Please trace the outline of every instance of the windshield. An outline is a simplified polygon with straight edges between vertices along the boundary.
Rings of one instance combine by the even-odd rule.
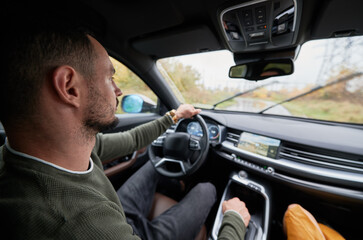
[[[311,41],[306,43],[302,46],[298,57],[295,61],[295,72],[291,75],[271,78],[258,82],[232,78],[228,77],[229,68],[234,65],[233,54],[227,50],[174,57],[158,60],[157,65],[160,71],[170,85],[174,92],[181,102],[192,104],[197,107],[208,109],[249,112],[290,116],[350,123],[363,123],[363,68],[363,37],[351,37]]]

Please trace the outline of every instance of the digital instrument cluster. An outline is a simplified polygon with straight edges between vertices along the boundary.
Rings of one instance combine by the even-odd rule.
[[[203,133],[201,125],[200,126],[199,122],[193,122],[195,121],[191,122],[187,125],[187,132],[192,135],[202,137],[203,135]],[[207,123],[207,125],[209,133],[209,139],[212,140],[218,140],[218,139],[220,135],[220,130],[218,126],[214,124]]]

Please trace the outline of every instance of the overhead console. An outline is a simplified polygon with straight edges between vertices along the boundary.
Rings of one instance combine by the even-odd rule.
[[[301,12],[301,6],[302,2],[297,0],[254,0],[229,7],[221,11],[219,18],[220,26],[224,35],[225,39],[230,50],[235,53],[269,49],[275,49],[283,47],[287,47],[295,44],[297,35]]]

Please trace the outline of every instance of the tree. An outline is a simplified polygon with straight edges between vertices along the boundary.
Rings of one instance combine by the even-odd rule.
[[[201,86],[197,83],[200,79],[200,73],[191,66],[187,65],[175,60],[169,59],[165,59],[160,61],[161,65],[166,71],[169,75],[178,89],[180,91],[187,102],[192,103],[198,102],[200,99],[200,94],[202,93],[200,90]]]

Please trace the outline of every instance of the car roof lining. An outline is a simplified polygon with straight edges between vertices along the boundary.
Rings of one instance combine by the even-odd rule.
[[[151,1],[131,1],[103,0],[101,5],[98,0],[90,1],[80,0],[83,4],[88,6],[98,13],[98,17],[87,16],[87,24],[104,35],[112,34],[112,38],[106,37],[108,47],[115,50],[121,48],[132,47],[139,52],[154,59],[199,52],[203,51],[225,49],[226,44],[218,23],[218,14],[221,10],[233,5],[248,1],[211,0],[207,1],[184,0],[179,2],[169,0]],[[303,4],[303,10],[297,44],[301,44],[308,40],[331,37],[334,32],[349,30],[354,30],[354,34],[362,35],[363,19],[349,18],[349,12],[357,13],[363,6],[363,2],[359,0],[351,0],[348,5],[345,0],[322,0],[318,1],[312,0],[296,0]],[[306,9],[315,14],[305,14]],[[100,17],[104,19],[99,21]]]
[[[145,64],[150,64],[157,59],[179,55],[218,50],[227,48],[218,20],[218,14],[227,7],[247,1],[243,0],[238,1],[234,0],[185,0],[181,1],[163,0],[153,2],[142,0],[130,2],[115,0],[84,0],[72,1],[66,4],[67,0],[63,0],[61,6],[71,5],[74,13],[81,19],[82,24],[95,33],[97,39],[112,52],[117,53],[117,56],[128,60],[128,65],[134,65],[136,69]],[[358,14],[363,7],[363,0],[350,0],[348,5],[345,0],[295,0],[303,5],[298,37],[295,44],[275,50],[281,50],[300,45],[309,40],[334,37],[334,33],[359,35],[363,35],[363,14]],[[18,8],[32,6],[33,2],[26,5],[18,4]],[[261,50],[256,52],[269,52]],[[22,11],[33,11],[26,9]],[[141,71],[149,71],[144,69]]]
[[[344,36],[345,34],[352,35],[363,35],[363,21],[362,17],[363,1],[359,0],[351,0],[347,1],[341,0],[336,0],[334,1],[329,1],[324,7],[324,11],[318,14],[312,27],[311,35],[312,39],[316,39],[333,37],[337,36],[334,34],[340,34],[340,36]],[[360,19],[355,18],[360,15]],[[348,17],[353,16],[355,17]]]
[[[132,45],[135,49],[139,51],[147,54],[156,58],[161,58],[176,55],[181,55],[202,52],[218,50],[222,48],[217,39],[210,29],[204,25],[199,25],[191,28],[183,29],[162,34],[146,38],[144,38],[133,41]],[[179,46],[183,46],[182,48]]]

